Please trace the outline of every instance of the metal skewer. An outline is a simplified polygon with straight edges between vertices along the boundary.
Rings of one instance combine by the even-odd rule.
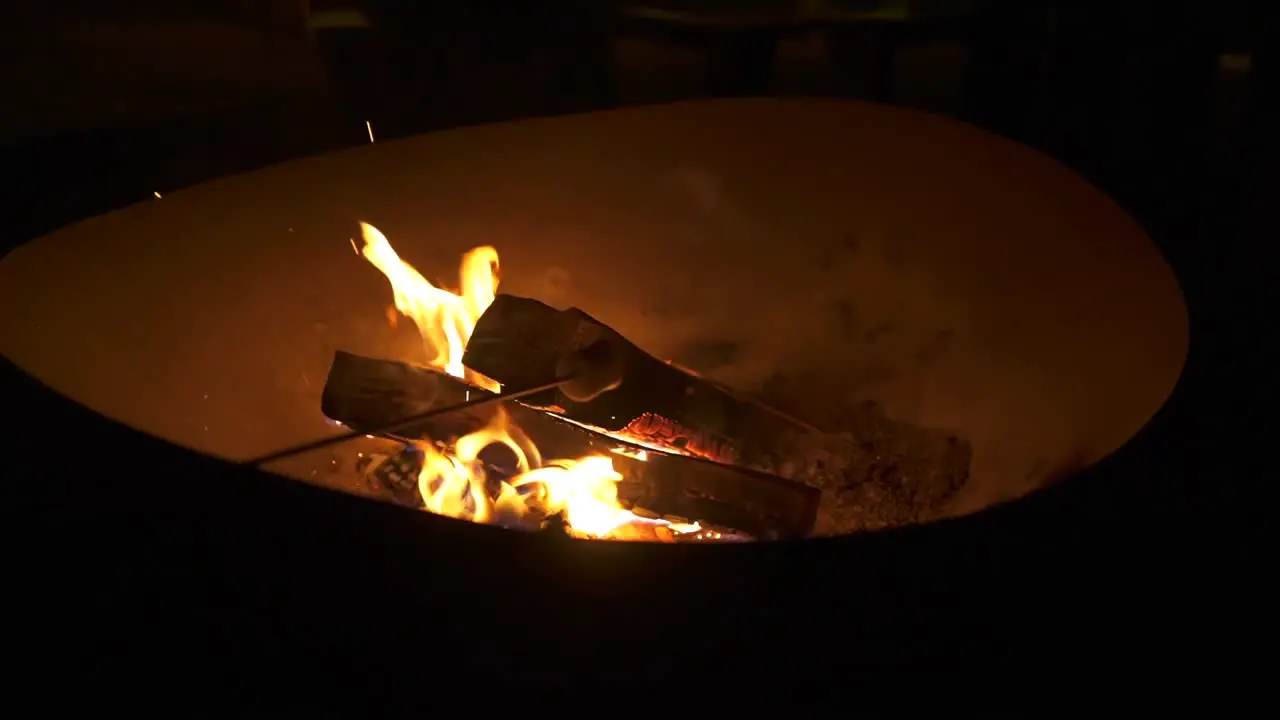
[[[551,382],[495,394],[488,394],[476,399],[441,408],[434,409],[403,418],[394,422],[358,431],[352,430],[281,450],[249,460],[242,461],[242,465],[257,467],[292,456],[342,443],[364,436],[395,432],[432,418],[504,401],[515,399],[557,388],[563,383],[575,379],[574,374]]]

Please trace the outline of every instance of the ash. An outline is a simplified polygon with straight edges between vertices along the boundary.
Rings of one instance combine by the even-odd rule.
[[[968,482],[972,450],[968,440],[944,431],[924,428],[890,419],[879,404],[867,401],[851,405],[823,403],[826,407],[790,407],[776,397],[764,400],[833,432],[797,436],[787,449],[787,460],[762,469],[817,488],[823,491],[815,535],[834,535],[935,521],[947,515],[957,494]]]

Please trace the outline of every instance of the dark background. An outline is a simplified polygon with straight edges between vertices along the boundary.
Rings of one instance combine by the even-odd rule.
[[[1259,640],[1251,588],[1261,572],[1261,551],[1243,541],[1258,526],[1251,495],[1273,474],[1254,459],[1270,442],[1258,397],[1268,378],[1267,252],[1276,241],[1275,24],[1267,3],[1131,0],[855,2],[802,16],[787,2],[595,2],[579,0],[415,2],[411,0],[134,2],[13,3],[0,12],[1,171],[6,179],[0,243],[8,248],[72,221],[225,174],[366,142],[366,120],[381,139],[472,123],[700,97],[736,95],[823,95],[874,99],[956,117],[1034,146],[1080,172],[1128,208],[1165,252],[1184,287],[1192,318],[1192,354],[1175,398],[1127,451],[1086,476],[958,530],[947,525],[905,538],[893,534],[799,563],[870,562],[871,578],[897,577],[895,592],[871,589],[862,605],[829,612],[863,613],[862,651],[831,649],[839,658],[819,680],[840,685],[842,662],[941,665],[980,658],[1024,666],[1084,652],[1098,666],[1139,658],[1186,667],[1241,661]],[[142,584],[196,582],[191,575],[109,573],[132,563],[126,530],[106,519],[64,512],[75,485],[58,485],[60,496],[19,529],[17,548],[32,571],[15,581],[35,618],[49,618],[55,593],[60,621],[32,626],[42,654],[106,657],[133,657],[143,636],[194,627],[235,640],[235,652],[287,666],[309,651],[296,633],[253,623],[244,602],[217,609],[199,592],[180,601],[208,605],[179,619]],[[95,568],[113,579],[110,594],[76,576],[51,584],[41,552],[62,561],[77,554],[49,549],[82,541],[102,547]],[[11,401],[30,427],[45,410],[61,422],[91,422],[68,407],[55,407],[10,366]],[[776,630],[710,654],[773,646],[810,653],[792,634]],[[61,448],[31,431],[3,451],[11,460]],[[231,649],[192,641],[169,651],[214,665]],[[385,641],[344,624],[345,648]],[[348,676],[353,686],[374,687],[402,670]],[[339,677],[355,661],[327,639]],[[18,462],[24,485],[42,481],[38,464]],[[260,568],[224,582],[250,585],[271,574]],[[387,537],[414,530],[379,514]],[[236,503],[205,496],[210,518]],[[671,679],[654,670],[636,685],[655,688]],[[706,583],[736,583],[733,563]],[[193,477],[220,471],[188,459]],[[670,672],[687,680],[691,665],[675,663]],[[988,611],[960,616],[956,604]],[[759,609],[756,622],[782,622]],[[577,668],[602,661],[581,654]]]

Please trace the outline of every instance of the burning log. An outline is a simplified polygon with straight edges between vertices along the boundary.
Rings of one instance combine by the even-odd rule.
[[[509,386],[521,386],[564,373],[564,362],[591,347],[606,343],[614,356],[608,372],[621,374],[622,381],[615,389],[581,403],[561,388],[525,398],[521,402],[584,424],[610,431],[644,444],[734,465],[756,467],[780,464],[780,446],[795,437],[815,434],[816,429],[648,354],[615,331],[575,307],[561,311],[535,300],[500,294],[477,321],[462,361],[468,368]]]
[[[951,501],[968,480],[971,449],[968,442],[951,434],[893,421],[872,402],[840,407],[835,415],[823,407],[788,408],[842,432],[824,433],[775,409],[655,358],[576,307],[561,311],[534,300],[499,294],[476,324],[462,361],[466,366],[499,382],[517,386],[555,375],[558,365],[593,344],[607,343],[620,356],[621,386],[584,404],[557,390],[525,398],[521,402],[654,446],[699,455],[808,484],[821,490],[824,498],[819,525],[823,532],[840,533],[929,521],[944,515]],[[814,398],[813,388],[820,383],[773,383],[766,389],[790,398]],[[771,404],[783,405],[781,396]]]
[[[593,454],[609,454],[623,479],[618,486],[621,499],[661,516],[675,516],[731,528],[762,539],[807,537],[813,530],[820,492],[803,484],[743,468],[732,467],[702,459],[656,452],[603,434],[535,408],[508,401],[430,419],[396,434],[395,439],[447,442],[490,425],[501,410],[534,442],[546,458],[573,458]],[[326,417],[357,430],[380,427],[398,419],[435,408],[461,403],[485,391],[442,373],[393,361],[366,358],[338,351],[325,384],[321,408]],[[612,391],[593,401],[602,402]]]

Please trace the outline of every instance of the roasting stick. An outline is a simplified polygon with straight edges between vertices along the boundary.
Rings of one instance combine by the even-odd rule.
[[[262,456],[242,462],[243,465],[257,467],[286,458],[349,441],[363,436],[396,432],[432,418],[504,401],[515,399],[557,388],[563,384],[576,379],[573,375],[549,382],[496,394],[484,394],[476,399],[419,413],[381,426],[358,431],[352,430],[287,448]]]

